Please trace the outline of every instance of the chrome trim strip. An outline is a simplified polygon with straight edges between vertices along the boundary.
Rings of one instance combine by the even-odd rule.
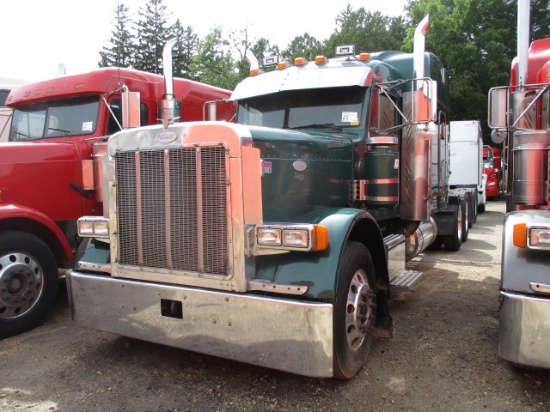
[[[262,295],[244,294],[129,280],[81,273],[70,270],[66,273],[72,317],[78,325],[147,341],[198,352],[311,377],[333,377],[333,308],[332,304],[270,297]]]
[[[200,272],[204,272],[204,248],[203,241],[204,243],[203,232],[203,210],[202,195],[203,191],[202,186],[202,175],[201,171],[202,169],[201,148],[197,146],[196,151],[196,176],[197,194],[196,198],[197,202],[197,248],[198,246],[197,255],[198,253],[197,260],[198,269]]]
[[[142,210],[141,203],[142,205],[141,177],[140,152],[136,150],[135,154],[136,172],[136,204],[137,214],[136,218],[137,222],[137,238],[138,260],[139,264],[143,265],[144,261],[143,252],[143,243],[142,232],[143,228],[142,223]]]
[[[298,285],[284,284],[272,282],[267,280],[256,279],[248,282],[248,290],[254,291],[261,291],[269,293],[283,294],[290,295],[303,295],[307,292],[308,288],[307,286]]]
[[[165,223],[166,221],[165,230],[165,237],[166,245],[165,249],[167,264],[168,268],[173,268],[172,254],[171,237],[171,216],[170,201],[171,197],[170,182],[170,157],[169,152],[166,148],[164,151],[164,164],[165,186],[165,216],[166,214]]]
[[[550,285],[541,283],[531,282],[530,285],[531,290],[532,290],[537,293],[546,294],[550,294]]]
[[[391,184],[398,183],[399,181],[399,179],[393,178],[389,178],[385,179],[374,179],[366,180],[364,181],[368,184]]]
[[[79,261],[77,262],[79,269],[90,271],[107,273],[111,273],[111,265],[109,264],[99,264],[87,262]]]

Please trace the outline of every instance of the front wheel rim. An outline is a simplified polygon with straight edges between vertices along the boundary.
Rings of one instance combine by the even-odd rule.
[[[367,335],[374,327],[375,312],[376,306],[374,299],[375,295],[369,285],[367,276],[365,270],[359,269],[353,275],[348,292],[345,317],[346,337],[348,345],[352,350],[357,350],[362,344]]]
[[[0,256],[0,319],[8,319],[17,317],[26,313],[36,305],[42,293],[44,285],[44,277],[40,266],[36,260],[25,253],[18,252],[16,253],[10,253]]]

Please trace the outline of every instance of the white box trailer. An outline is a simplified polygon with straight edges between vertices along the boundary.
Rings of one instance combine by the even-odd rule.
[[[475,120],[466,120],[464,121],[456,121],[450,122],[450,159],[449,163],[450,170],[449,187],[452,192],[463,192],[468,200],[469,218],[470,224],[474,223],[477,219],[477,213],[485,210],[486,199],[485,188],[485,179],[483,175],[483,156],[482,154],[483,142],[480,122]]]

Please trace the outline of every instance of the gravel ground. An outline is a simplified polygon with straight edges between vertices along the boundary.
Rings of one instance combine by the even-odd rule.
[[[306,378],[81,328],[71,323],[66,292],[61,288],[54,310],[43,325],[27,333],[0,341],[0,410],[9,411],[317,411],[550,411],[550,370],[516,369],[497,357],[498,291],[502,221],[504,216],[504,202],[491,202],[471,230],[469,238],[459,252],[430,251],[412,261],[410,266],[425,273],[412,292],[393,296],[391,304],[395,327],[393,339],[376,341],[371,355],[364,369],[351,381]]]

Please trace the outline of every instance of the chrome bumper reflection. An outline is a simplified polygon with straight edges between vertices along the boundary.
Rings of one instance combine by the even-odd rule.
[[[501,292],[502,305],[499,317],[499,333],[498,354],[502,358],[515,363],[523,365],[544,368],[550,368],[550,299],[544,299],[540,297]]]
[[[112,278],[69,271],[66,277],[73,320],[82,326],[148,341],[312,377],[333,377],[333,305],[238,294]]]

